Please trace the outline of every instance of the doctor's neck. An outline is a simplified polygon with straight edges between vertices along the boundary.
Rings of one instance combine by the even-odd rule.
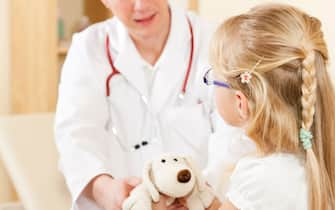
[[[171,15],[170,10],[167,15],[161,17],[162,21],[161,19],[162,24],[158,24],[154,30],[148,28],[148,30],[152,30],[153,32],[149,35],[135,34],[130,32],[130,36],[132,39],[139,53],[143,59],[152,65],[156,63],[163,51],[169,36],[171,21]]]

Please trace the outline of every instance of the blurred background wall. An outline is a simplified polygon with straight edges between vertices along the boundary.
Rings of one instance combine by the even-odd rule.
[[[9,76],[10,68],[9,37],[10,39],[9,32],[9,0],[0,0],[0,115],[9,113],[10,108],[9,101]],[[4,167],[2,163],[1,156],[0,157],[0,203],[8,202],[11,201],[16,200],[16,196],[12,185]]]
[[[58,0],[58,11],[59,15],[63,18],[65,25],[64,24],[65,39],[69,39],[71,35],[71,33],[74,29],[74,26],[78,20],[79,19],[77,18],[82,16],[84,12],[84,4],[83,0]]]
[[[9,54],[10,56],[9,49],[9,1],[11,0],[0,0],[0,114],[3,114],[8,113],[10,108],[9,103],[9,74],[10,70],[9,65],[10,61]]]
[[[330,66],[333,77],[335,80],[335,73],[334,75],[335,67],[335,16],[334,7],[330,6],[334,3],[333,0],[235,0],[231,1],[217,0],[199,0],[199,14],[209,20],[214,21],[221,21],[233,15],[237,15],[246,11],[250,8],[260,3],[268,2],[285,3],[293,5],[299,8],[320,19],[323,25],[323,30],[328,45],[328,49],[330,54]]]

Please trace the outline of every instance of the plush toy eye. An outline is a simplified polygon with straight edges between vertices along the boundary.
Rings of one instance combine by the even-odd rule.
[[[161,162],[164,163],[167,161],[164,159],[162,159]]]
[[[176,162],[179,160],[176,158],[172,159]]]

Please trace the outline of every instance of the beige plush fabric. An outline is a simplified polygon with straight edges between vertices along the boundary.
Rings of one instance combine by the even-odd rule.
[[[0,154],[6,168],[13,182],[25,210],[70,210],[70,195],[67,190],[65,185],[64,180],[57,167],[58,155],[53,139],[53,126],[54,114],[50,113],[45,114],[19,115],[0,117]]]

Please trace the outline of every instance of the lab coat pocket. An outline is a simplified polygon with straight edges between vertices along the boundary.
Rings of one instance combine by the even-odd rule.
[[[171,109],[169,113],[169,121],[172,132],[176,134],[187,144],[192,146],[200,152],[204,149],[207,149],[206,144],[207,146],[207,142],[210,132],[210,123],[208,115],[204,108],[204,104],[200,103],[199,104],[195,103],[196,104],[189,104],[181,106],[177,106]]]

